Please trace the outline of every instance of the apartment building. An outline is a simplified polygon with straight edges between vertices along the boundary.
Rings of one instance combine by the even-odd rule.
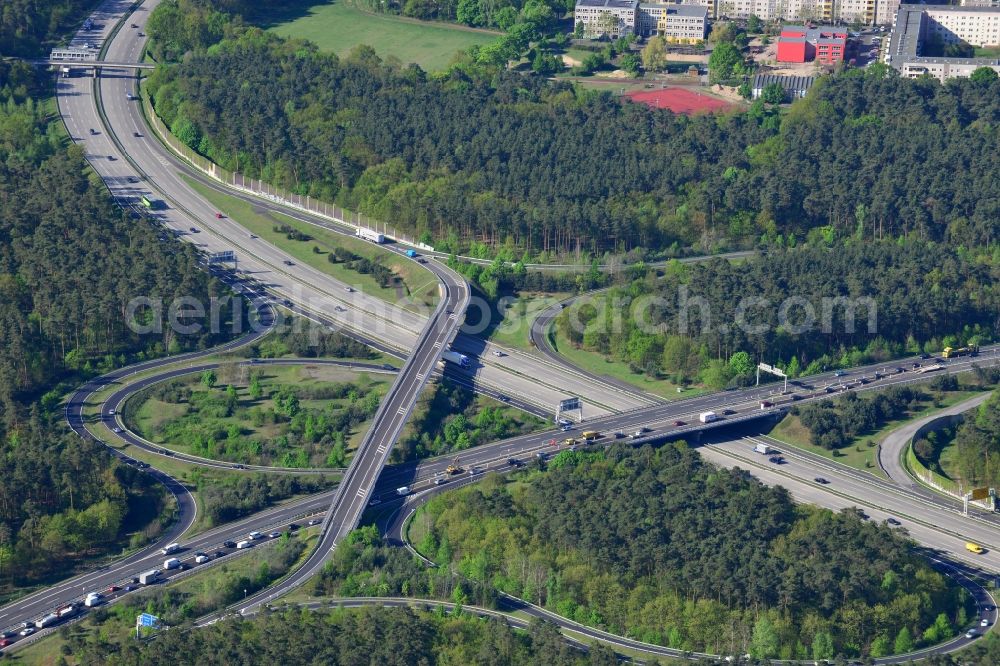
[[[959,7],[948,5],[903,5],[899,7],[887,49],[884,56],[885,62],[899,71],[902,76],[914,78],[924,75],[930,75],[943,81],[949,78],[968,76],[979,67],[989,67],[1000,73],[1000,57],[979,57],[969,58],[926,55],[928,43],[948,44],[963,42],[976,47],[1000,47],[1000,7],[974,6]]]
[[[744,18],[754,15],[766,21],[784,20],[830,22],[834,21],[859,22],[866,25],[891,23],[899,4],[899,0],[679,0],[684,4],[705,6],[713,17]],[[1000,0],[969,0],[976,2],[1000,2]]]
[[[694,43],[705,39],[708,25],[708,10],[702,6],[656,3],[643,4],[630,0],[578,0],[575,11],[575,21],[583,23],[585,35],[594,36],[605,34],[615,38],[629,34],[637,34],[645,37],[660,35],[675,43]]]

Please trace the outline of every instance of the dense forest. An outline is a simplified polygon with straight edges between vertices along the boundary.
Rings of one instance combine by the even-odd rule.
[[[818,228],[835,237],[917,238],[972,245],[995,241],[1000,192],[994,174],[999,159],[990,127],[1000,104],[1000,82],[903,80],[881,66],[825,78],[784,116],[756,106],[748,113],[687,117],[620,102],[607,94],[589,93],[535,76],[488,67],[470,60],[432,77],[413,65],[400,69],[381,62],[370,49],[362,48],[343,60],[300,41],[286,41],[252,28],[229,28],[233,35],[208,50],[197,48],[178,65],[158,70],[148,82],[157,110],[180,139],[222,165],[320,199],[333,200],[452,250],[476,241],[498,246],[508,240],[530,252],[625,249],[642,246],[658,249],[794,243]]]
[[[127,302],[138,295],[170,300],[184,294],[205,300],[224,290],[196,267],[194,250],[175,241],[162,241],[148,222],[130,218],[113,206],[106,190],[88,177],[82,150],[68,144],[46,98],[50,83],[23,65],[1,62],[0,69],[0,399],[0,594],[57,572],[65,575],[82,556],[121,551],[126,533],[138,544],[157,534],[168,517],[165,493],[145,475],[119,464],[96,443],[82,440],[66,431],[59,402],[63,394],[82,379],[136,359],[216,342],[211,334],[189,338],[175,336],[166,325],[162,335],[138,336],[129,329],[124,315]],[[0,55],[36,53],[39,44],[81,17],[80,10],[93,2],[17,2],[5,2],[0,13]]]
[[[374,607],[350,610],[288,610],[260,615],[251,619],[230,619],[199,629],[185,626],[160,633],[156,640],[119,645],[97,640],[72,646],[71,653],[80,666],[149,666],[181,664],[218,664],[245,665],[269,663],[291,666],[322,664],[333,666],[426,666],[462,664],[478,666],[519,666],[525,664],[545,664],[549,666],[616,666],[618,660],[611,650],[594,645],[586,655],[570,647],[553,624],[535,622],[527,632],[516,632],[502,620],[483,619],[471,614],[448,615],[423,611]]]
[[[717,389],[749,376],[758,360],[784,367],[791,377],[921,352],[939,353],[944,346],[991,342],[1000,333],[1000,260],[944,245],[915,240],[903,242],[856,242],[831,248],[820,235],[800,247],[776,250],[735,263],[722,260],[684,265],[673,262],[659,280],[649,276],[568,308],[556,322],[563,337],[573,344],[629,364],[635,372],[672,378],[677,384],[698,381]],[[738,370],[731,361],[741,353],[749,355],[749,366]]]
[[[678,648],[767,658],[824,659],[840,653],[880,656],[950,637],[967,620],[964,595],[913,553],[907,541],[887,527],[863,522],[853,510],[839,513],[794,505],[784,488],[768,488],[743,471],[719,469],[703,463],[697,454],[680,444],[657,449],[615,445],[603,452],[562,452],[550,462],[548,471],[511,484],[496,475],[475,486],[433,498],[427,505],[428,518],[415,520],[425,532],[417,548],[468,578],[540,604],[564,616],[638,638]]]
[[[45,44],[55,40],[64,33],[72,32],[87,11],[99,4],[98,0],[4,0],[0,13],[0,54],[8,56],[18,56],[23,57],[40,55]],[[4,65],[0,63],[0,73]],[[4,79],[0,75],[0,83]]]

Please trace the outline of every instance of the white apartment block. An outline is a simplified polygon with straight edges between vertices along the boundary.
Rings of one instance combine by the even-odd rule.
[[[971,6],[959,7],[948,5],[914,5],[904,4],[899,7],[887,49],[884,54],[885,62],[899,71],[902,76],[912,78],[929,75],[943,81],[949,78],[968,76],[979,67],[989,67],[1000,73],[1000,58],[973,58],[925,56],[925,42],[933,39],[946,44],[964,42],[974,46],[1000,46],[1000,7]]]
[[[683,4],[706,7],[712,17],[745,18],[755,15],[765,21],[807,21],[811,20],[823,23],[829,23],[837,21],[852,22],[856,21],[866,25],[877,24],[890,24],[899,6],[899,0],[679,0]],[[968,0],[974,2],[1000,2],[1000,0]]]
[[[592,37],[606,34],[613,38],[635,33],[638,7],[638,0],[578,0],[575,7],[574,18],[574,23],[583,23],[585,35]]]
[[[584,25],[584,31],[589,37],[604,34],[614,37],[630,34],[637,34],[646,37],[656,35],[664,36],[668,41],[678,43],[693,43],[705,39],[707,28],[707,10],[700,6],[659,3],[639,4],[637,0],[578,0],[575,8],[574,21]]]

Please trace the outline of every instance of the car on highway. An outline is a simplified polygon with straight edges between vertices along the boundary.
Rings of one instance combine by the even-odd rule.
[[[209,561],[209,557],[206,553],[202,552],[197,552],[194,559],[195,563],[200,564],[204,563]]]
[[[774,464],[778,464],[779,465],[784,463],[784,460],[782,456],[770,456],[768,459],[769,462]]]
[[[199,230],[195,227],[190,227],[189,229],[190,233],[199,233]]]
[[[381,504],[381,500],[378,498],[373,498],[369,501],[368,505],[371,506],[375,506]]]
[[[975,629],[969,629],[965,634],[965,639],[974,639],[979,636],[979,632]],[[22,633],[24,636],[23,632]]]
[[[674,420],[672,424],[676,427],[680,427],[686,425],[686,422],[681,420]]]
[[[113,427],[112,430],[114,433],[118,434],[122,432],[122,429],[119,427]]]
[[[222,213],[220,212],[216,212],[215,215],[216,219],[222,219],[223,217]]]
[[[108,162],[109,161],[116,161],[116,158],[112,155],[107,155]]]
[[[248,540],[256,540],[262,538],[262,533],[258,531],[251,531],[248,535]]]
[[[506,462],[510,466],[518,466],[520,465],[520,461],[518,459],[514,458],[508,458]]]
[[[493,350],[492,354],[496,357],[502,357],[505,355],[499,350]]]
[[[223,547],[228,548],[235,548],[237,544],[234,541],[228,540],[223,543]]]
[[[107,588],[106,592],[109,593],[113,593],[118,591],[122,588],[120,586],[113,584]]]
[[[283,264],[287,266],[292,266],[295,264],[291,260],[283,260]]]
[[[829,480],[826,479],[822,477],[815,477],[814,480],[817,483],[822,485],[826,485],[830,483]]]
[[[130,592],[135,590],[138,589],[138,585],[128,584],[122,588],[125,593]]]
[[[497,399],[503,402],[510,402],[511,398],[505,394],[500,393],[502,394],[498,394]]]
[[[116,413],[117,412],[113,409],[111,409],[107,411],[107,415],[112,416],[114,416]]]
[[[136,138],[141,138],[142,136],[141,132],[135,131],[134,130],[133,135]]]
[[[97,133],[95,129],[91,128],[89,130],[89,134],[92,136],[96,135]]]
[[[31,635],[36,632],[34,627],[29,626],[22,629],[19,633],[21,636],[26,637]]]
[[[834,377],[842,377],[847,375],[848,373],[847,372],[842,370],[839,370],[834,372]]]
[[[991,624],[988,618],[982,618],[980,623],[980,627],[987,627]]]
[[[443,484],[447,482],[447,479],[444,477],[439,477],[441,476],[434,478],[434,485],[438,486]]]
[[[567,425],[562,425],[560,429],[561,429],[562,432],[567,432],[571,430],[572,430],[573,426],[570,424],[565,424]]]
[[[347,293],[353,293],[354,291],[354,289],[352,287],[348,286],[344,288]]]
[[[317,519],[312,519],[307,522],[308,527],[309,526],[314,526],[320,524],[321,520]]]
[[[270,538],[277,538],[281,536],[281,533],[276,531],[272,531],[266,535]]]
[[[900,521],[892,517],[888,517],[885,522],[889,525],[893,526],[897,526],[902,525]]]
[[[290,530],[298,530],[300,527],[300,525],[296,523],[292,523],[288,525],[287,529]]]

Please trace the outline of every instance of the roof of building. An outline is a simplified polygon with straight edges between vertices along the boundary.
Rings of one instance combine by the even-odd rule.
[[[845,44],[848,33],[846,28],[839,28],[831,26],[824,26],[810,27],[799,25],[784,25],[778,42],[797,42],[806,41],[817,44]]]
[[[991,65],[999,64],[996,58],[927,57],[920,55],[924,31],[923,25],[928,19],[928,11],[941,10],[975,13],[1000,13],[1000,7],[963,7],[948,5],[909,5],[901,4],[898,10],[886,53],[888,57],[887,61],[892,67],[900,68],[906,63],[940,64]]]
[[[762,89],[768,85],[774,83],[780,84],[786,91],[793,92],[799,92],[807,90],[813,85],[816,77],[812,76],[787,76],[768,74],[756,74],[753,80],[753,89]]]
[[[638,7],[638,0],[577,0],[576,7],[590,7],[614,9],[634,9]]]

